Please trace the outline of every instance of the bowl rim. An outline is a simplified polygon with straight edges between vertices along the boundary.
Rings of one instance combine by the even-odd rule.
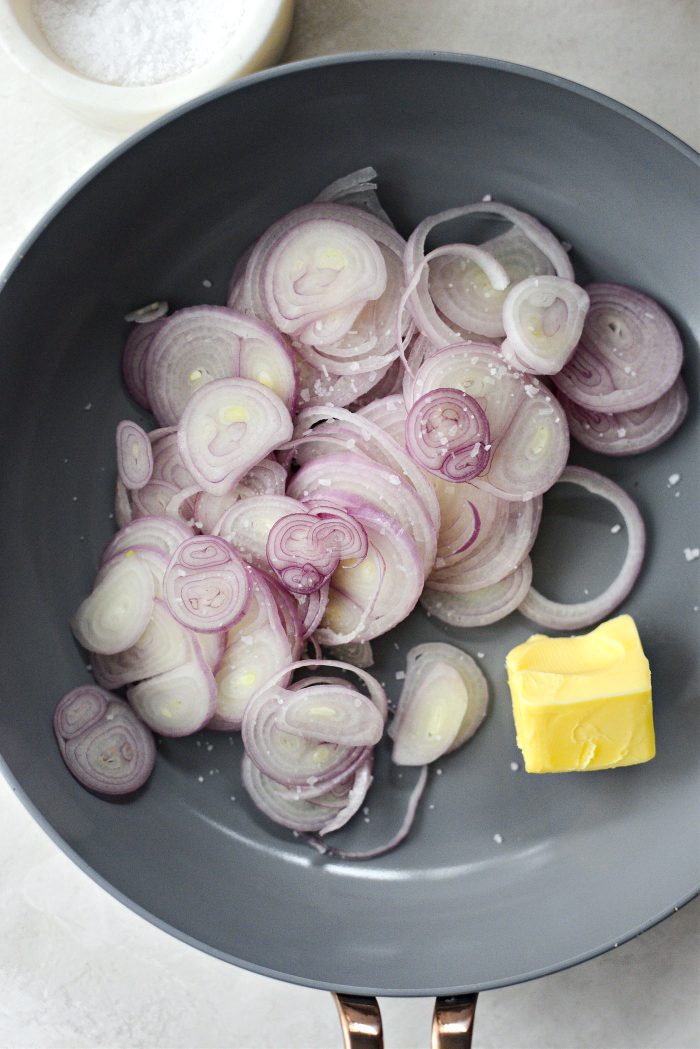
[[[570,93],[594,102],[623,116],[660,138],[700,169],[700,152],[665,127],[631,107],[601,92],[564,77],[526,65],[469,53],[434,50],[368,50],[313,57],[271,67],[241,77],[230,83],[224,84],[186,101],[133,132],[94,163],[60,195],[23,239],[0,273],[0,293],[28,250],[54,218],[89,182],[123,154],[150,134],[201,105],[259,83],[316,68],[376,61],[430,61],[469,65],[510,73],[552,85]]]
[[[25,255],[60,211],[94,178],[115,160],[153,132],[208,102],[258,83],[313,69],[339,65],[381,61],[422,61],[447,62],[503,71],[546,83],[597,103],[631,120],[660,138],[700,169],[700,153],[673,133],[630,107],[598,91],[552,73],[512,62],[464,53],[421,50],[381,51],[345,53],[306,59],[258,72],[202,95],[169,112],[127,138],[98,161],[58,198],[23,241],[0,275],[0,295]],[[203,952],[242,969],[285,982],[320,990],[361,995],[381,995],[387,997],[422,997],[432,995],[452,995],[516,985],[562,971],[604,954],[652,928],[700,894],[700,884],[687,894],[615,940],[559,962],[508,978],[488,981],[466,988],[459,984],[444,988],[378,989],[364,986],[337,985],[282,971],[240,958],[210,945],[178,929],[129,898],[86,862],[63,838],[27,795],[0,752],[0,771],[14,794],[47,835],[80,869],[118,901],[159,929]]]

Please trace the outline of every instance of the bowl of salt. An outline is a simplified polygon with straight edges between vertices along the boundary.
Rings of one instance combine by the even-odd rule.
[[[70,0],[0,0],[0,43],[19,67],[80,117],[92,123],[122,130],[136,130],[164,113],[226,82],[276,63],[285,47],[292,24],[293,0]]]

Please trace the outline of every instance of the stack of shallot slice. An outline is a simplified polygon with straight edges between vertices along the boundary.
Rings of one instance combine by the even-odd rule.
[[[226,306],[189,305],[172,313],[162,301],[134,311],[123,358],[123,379],[135,402],[155,416],[155,429],[125,419],[117,427],[116,533],[104,552],[93,589],[72,618],[73,634],[90,654],[97,685],[73,690],[58,705],[54,727],[65,763],[84,786],[105,794],[137,790],[153,770],[153,736],[185,736],[204,728],[243,735],[242,781],[254,803],[274,821],[303,835],[319,850],[348,858],[372,858],[399,843],[407,835],[432,762],[461,746],[475,733],[487,713],[489,687],[469,655],[445,642],[419,645],[407,652],[404,688],[392,717],[384,690],[371,674],[372,641],[401,624],[420,600],[428,613],[451,625],[477,629],[518,610],[536,623],[557,629],[581,629],[607,616],[630,592],[643,561],[645,524],[628,494],[596,471],[568,465],[570,433],[593,451],[613,455],[642,453],[674,434],[687,409],[680,338],[667,313],[645,294],[614,284],[577,285],[568,250],[546,226],[517,208],[487,200],[428,216],[405,242],[376,198],[376,173],[370,167],[340,179],[307,203],[275,221],[233,265]],[[543,494],[562,479],[616,504],[628,530],[628,550],[622,569],[602,595],[575,605],[558,605],[533,588],[530,555],[540,524]],[[404,819],[389,842],[365,852],[346,852],[325,841],[361,808],[372,780],[373,752],[389,725],[394,763],[421,768]],[[426,252],[426,241],[436,227],[460,223],[458,239]],[[504,227],[477,245],[464,241],[463,228],[486,221]]]

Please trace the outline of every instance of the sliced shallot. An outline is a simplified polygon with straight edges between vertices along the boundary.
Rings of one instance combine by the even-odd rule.
[[[268,680],[279,674],[278,680],[284,685],[288,681],[291,671],[287,671],[294,657],[291,644],[284,628],[271,583],[260,572],[249,568],[251,591],[249,604],[244,617],[227,632],[225,649],[216,673],[217,696],[215,713],[208,727],[226,732],[239,729],[246,705]]]
[[[338,796],[316,792],[310,799],[300,795],[296,788],[286,788],[260,771],[248,756],[244,755],[241,771],[243,784],[255,805],[273,821],[299,833],[317,832],[325,833],[344,825],[360,807],[372,782],[371,761],[367,759],[359,765],[353,775],[347,779],[345,793]],[[336,803],[333,807],[324,803],[332,800]]]
[[[217,633],[234,625],[245,614],[250,592],[249,574],[244,563],[237,557],[228,543],[217,537],[202,535],[186,539],[175,551],[166,572],[163,585],[165,599],[174,618],[190,629],[206,633]]]
[[[121,528],[108,543],[102,555],[103,563],[118,553],[122,553],[136,547],[150,547],[158,549],[170,557],[183,540],[193,535],[192,528],[178,520],[155,516],[153,517],[143,517]]]
[[[453,388],[441,388],[430,391],[417,399],[412,406],[406,421],[406,447],[413,458],[426,469],[453,482],[464,482],[472,480],[484,471],[489,461],[490,435],[488,420],[484,411],[476,400],[463,391]]]
[[[370,698],[386,721],[389,711],[387,695],[383,687],[375,677],[357,666],[342,661],[324,658],[299,660],[287,666],[284,671],[280,671],[269,679],[267,686],[271,688],[284,682],[288,674],[301,670],[305,671],[320,669],[347,672],[361,681]],[[340,678],[336,678],[338,684],[349,684]],[[327,675],[327,680],[331,680],[331,675]]]
[[[423,574],[419,551],[411,536],[389,516],[349,494],[330,490],[327,496],[346,508],[363,527],[369,542],[368,555],[358,564],[342,562],[333,575],[324,617],[316,633],[318,640],[325,645],[370,640],[384,633],[406,617],[416,604],[423,583]]]
[[[554,235],[535,218],[510,206],[494,202],[481,202],[450,209],[428,217],[416,227],[407,243],[404,258],[404,274],[407,287],[417,278],[417,283],[409,298],[409,308],[419,330],[437,346],[448,345],[458,338],[459,334],[440,318],[430,296],[428,276],[424,266],[424,250],[427,237],[434,226],[470,215],[495,215],[512,223],[548,259],[558,276],[573,280],[573,269],[566,253]],[[437,257],[451,257],[449,252]],[[501,265],[491,256],[496,265]]]
[[[122,373],[125,385],[130,395],[143,409],[150,410],[150,405],[146,382],[146,363],[149,350],[155,336],[165,323],[165,318],[145,322],[137,322],[127,338],[123,351],[122,362]]]
[[[449,324],[482,337],[499,338],[505,335],[502,319],[503,303],[508,290],[496,290],[480,266],[462,256],[445,254],[430,265],[429,291],[434,304]],[[479,245],[503,266],[512,285],[528,277],[554,273],[554,269],[548,258],[518,228],[514,227],[504,233]]]
[[[308,686],[288,696],[279,710],[278,727],[282,730],[309,740],[353,746],[373,747],[383,735],[384,720],[372,701],[344,684],[338,686],[319,684]]]
[[[300,335],[313,324],[313,338],[308,340],[315,344],[334,341],[348,331],[364,303],[381,295],[386,285],[386,267],[378,245],[364,232],[347,223],[332,219],[309,219],[299,223],[282,236],[270,252],[264,273],[264,291],[266,306],[275,325],[280,331]]]
[[[571,434],[579,443],[596,452],[613,456],[638,454],[653,449],[671,437],[682,424],[688,409],[688,394],[683,379],[680,374],[670,389],[657,400],[641,408],[609,413],[584,408],[569,399],[559,392],[559,399],[566,412]]]
[[[178,432],[179,447],[183,461],[195,480],[203,490],[218,495],[230,492],[246,473],[276,447],[292,436],[291,417],[283,402],[268,388],[256,382],[242,379],[221,379],[206,384],[194,393],[184,410]]]
[[[672,320],[658,303],[643,293],[618,284],[600,283],[586,286],[590,305],[578,347],[567,365],[553,379],[556,386],[575,403],[595,411],[606,412],[627,411],[643,407],[655,401],[673,385],[681,368],[683,351],[679,334]]]
[[[335,858],[351,861],[364,861],[379,857],[391,851],[403,842],[407,837],[413,825],[419,804],[427,784],[428,776],[428,766],[423,766],[420,770],[415,784],[409,796],[405,814],[399,829],[392,837],[383,843],[371,849],[363,850],[347,850],[329,844],[325,841],[313,835],[305,835],[307,842],[320,853]]]
[[[127,688],[127,696],[130,704],[142,720],[156,733],[169,737],[178,737],[190,735],[202,728],[209,720],[214,712],[216,699],[216,686],[213,676],[200,651],[195,648],[193,656],[187,663],[138,683]]]
[[[91,660],[94,674],[98,684],[107,689],[115,689],[174,669],[192,658],[192,640],[188,631],[173,618],[164,602],[157,599],[154,603],[152,616],[145,630],[132,646],[116,654],[106,655],[91,653]]]
[[[407,655],[406,678],[389,734],[394,741],[392,760],[399,765],[425,765],[463,744],[474,734],[484,719],[488,706],[488,685],[481,671],[472,658],[460,649],[446,643],[427,643],[413,647]]]
[[[336,490],[356,496],[365,505],[375,508],[394,520],[416,544],[419,550],[424,572],[428,574],[434,562],[437,545],[436,526],[425,505],[413,486],[395,471],[356,453],[344,452],[325,456],[307,463],[292,477],[288,487],[288,495],[299,500],[324,499],[331,486]]]
[[[294,404],[296,383],[293,361],[289,349],[281,336],[266,324],[225,307],[211,306],[194,306],[178,311],[170,316],[157,333],[148,351],[145,368],[145,383],[152,411],[162,426],[177,425],[189,399],[200,388],[213,380],[235,377],[251,379],[269,387],[290,407]]]
[[[366,758],[366,748],[308,740],[298,735],[287,732],[279,727],[280,710],[287,698],[297,695],[278,686],[268,686],[253,696],[244,711],[241,729],[243,743],[247,754],[264,774],[287,787],[321,784],[333,777],[349,775]]]
[[[465,343],[446,347],[424,361],[412,381],[407,403],[413,404],[431,390],[453,387],[466,393],[477,400],[487,417],[490,430],[491,456],[487,469],[472,481],[475,485],[508,500],[527,500],[546,491],[556,481],[565,465],[569,448],[569,437],[565,414],[556,400],[536,379],[511,370],[501,356],[491,346]]]
[[[560,603],[545,597],[532,586],[519,607],[520,612],[530,620],[545,628],[562,630],[583,628],[598,622],[606,617],[628,596],[634,585],[642,565],[645,546],[645,526],[639,510],[626,492],[611,480],[596,472],[582,467],[570,466],[565,469],[560,478],[561,482],[579,485],[592,494],[610,501],[621,513],[627,529],[628,545],[625,559],[618,575],[602,594],[587,601],[570,604]]]
[[[148,436],[139,425],[129,420],[123,420],[117,425],[116,434],[117,456],[117,466],[119,477],[126,489],[131,490],[137,490],[143,488],[149,481],[153,472],[153,455],[151,445]]]
[[[367,536],[363,527],[349,515],[332,507],[327,508],[324,514],[322,506],[311,513],[298,513],[279,518],[269,531],[266,550],[268,562],[281,583],[288,589],[298,594],[308,594],[320,589],[330,578],[341,560],[356,564],[366,558],[368,547]]]
[[[466,592],[432,590],[427,585],[421,596],[420,603],[429,614],[452,626],[471,628],[485,626],[503,619],[520,606],[530,588],[532,577],[532,565],[528,557],[514,571],[499,581],[484,587]]]
[[[89,596],[82,602],[71,621],[71,628],[77,640],[89,651],[108,655],[120,652],[131,647],[143,633],[150,621],[153,609],[155,586],[151,570],[145,561],[127,551],[114,559]]]
[[[269,532],[278,520],[293,514],[304,513],[305,509],[303,504],[282,494],[255,496],[239,501],[226,511],[218,522],[216,530],[219,535],[232,545],[244,560],[250,565],[269,574],[270,570],[266,550]]]
[[[501,347],[501,354],[513,368],[533,374],[554,374],[563,368],[578,345],[589,304],[589,297],[585,290],[572,281],[556,276],[528,277],[511,288],[505,298],[503,306],[503,322],[506,338]]]
[[[105,795],[119,795],[133,792],[143,785],[152,773],[155,761],[155,747],[152,735],[123,700],[95,685],[83,685],[69,692],[60,700],[54,715],[53,725],[60,752],[68,769],[83,786]]]

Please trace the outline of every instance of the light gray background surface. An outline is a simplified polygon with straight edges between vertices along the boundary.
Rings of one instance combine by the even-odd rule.
[[[235,969],[192,950],[142,921],[98,888],[67,859],[26,814],[4,783],[0,787],[0,1047],[53,1047],[237,1049],[326,1049],[341,1044],[333,1006],[327,994],[281,984]],[[700,5],[693,0],[300,0],[288,60],[333,52],[378,48],[428,48],[468,51],[537,66],[594,87],[640,110],[698,148],[700,144]],[[697,900],[659,926],[605,956],[544,980],[481,995],[475,1041],[479,1047],[562,1049],[689,1049],[700,1044],[699,984],[700,904]],[[4,263],[34,222],[75,178],[121,139],[116,134],[85,127],[24,79],[0,55],[0,119],[4,134],[3,162],[0,166],[0,263]],[[431,1004],[424,1000],[384,1001],[387,1049],[418,1049],[428,1045]]]

